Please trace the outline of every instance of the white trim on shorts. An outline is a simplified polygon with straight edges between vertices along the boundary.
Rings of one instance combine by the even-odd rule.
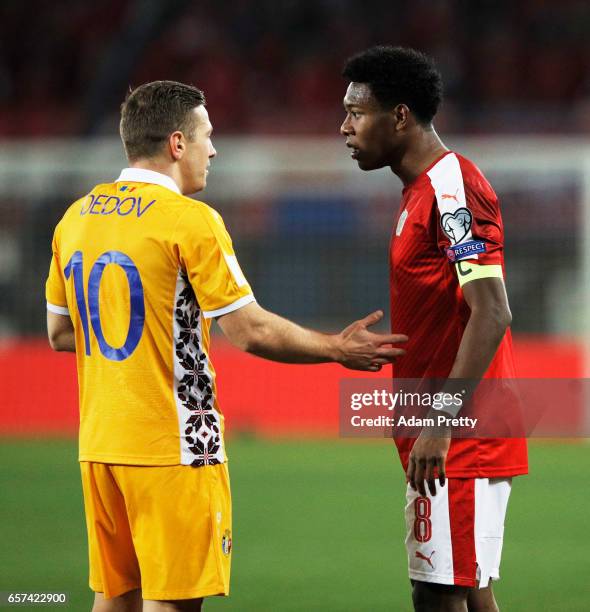
[[[489,478],[466,479],[453,478],[447,480],[444,487],[436,484],[437,496],[422,497],[408,485],[406,495],[406,543],[410,579],[419,581],[461,586],[484,588],[488,586],[490,578],[499,579],[499,568],[503,541],[504,523],[511,486],[511,478]]]

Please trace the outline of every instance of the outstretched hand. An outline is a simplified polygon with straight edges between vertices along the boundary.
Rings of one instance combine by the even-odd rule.
[[[338,335],[338,347],[340,355],[338,360],[345,368],[375,372],[380,370],[383,365],[394,362],[396,358],[405,354],[404,349],[392,347],[391,345],[406,342],[408,337],[401,334],[377,334],[366,329],[383,319],[383,312],[379,310],[348,326]]]

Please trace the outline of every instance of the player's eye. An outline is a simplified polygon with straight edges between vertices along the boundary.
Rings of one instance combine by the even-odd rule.
[[[358,119],[360,116],[362,114],[357,111],[351,111],[350,113],[353,118]]]

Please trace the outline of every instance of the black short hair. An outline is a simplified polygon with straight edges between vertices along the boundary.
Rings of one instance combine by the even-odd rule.
[[[158,154],[170,134],[177,130],[183,131],[189,140],[194,137],[195,127],[191,112],[194,108],[205,104],[205,98],[202,91],[193,86],[173,81],[164,80],[144,84],[129,92],[121,107],[120,133],[127,156],[130,161],[152,157]]]
[[[372,93],[382,108],[389,110],[400,104],[406,104],[421,124],[430,124],[437,111],[443,96],[443,88],[441,75],[431,58],[415,49],[380,45],[371,48],[353,56],[346,61],[342,75],[353,82],[366,83],[370,88]]]

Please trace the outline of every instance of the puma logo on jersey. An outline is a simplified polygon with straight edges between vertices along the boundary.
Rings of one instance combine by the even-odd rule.
[[[454,195],[452,194],[442,194],[441,196],[441,200],[445,200],[449,199],[453,200],[458,203],[459,203],[457,195],[458,195],[458,191],[459,189],[458,187]]]
[[[424,560],[430,565],[433,570],[434,566],[431,560],[433,555],[435,554],[435,550],[433,550],[431,554],[428,557],[419,551],[415,551],[417,552],[415,554],[417,558]]]

